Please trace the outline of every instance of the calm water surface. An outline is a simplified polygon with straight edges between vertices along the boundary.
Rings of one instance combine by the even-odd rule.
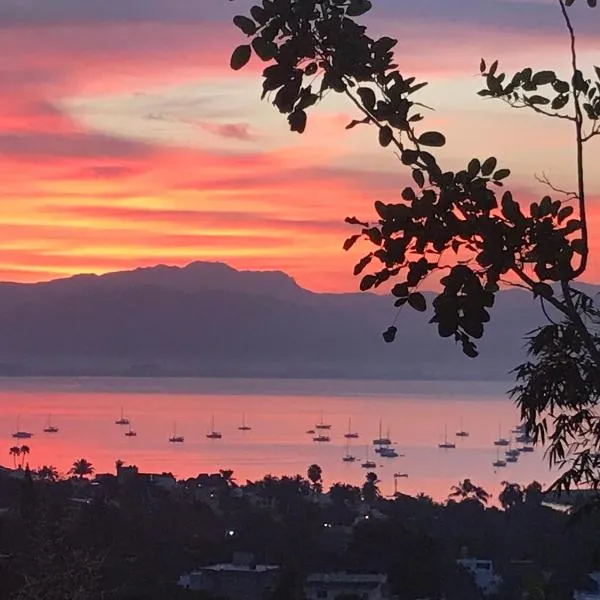
[[[0,379],[0,432],[7,452],[0,463],[12,465],[7,449],[17,442],[27,444],[31,450],[28,460],[32,468],[49,463],[65,473],[76,458],[84,457],[93,463],[97,472],[113,472],[115,460],[120,459],[147,472],[170,471],[180,478],[231,467],[240,482],[269,474],[304,474],[312,462],[322,466],[326,485],[338,481],[360,484],[366,472],[359,466],[368,453],[377,462],[382,491],[388,494],[394,491],[394,472],[407,473],[408,477],[397,480],[399,490],[412,495],[423,491],[439,499],[445,498],[451,485],[467,476],[496,496],[502,480],[550,483],[553,477],[543,462],[541,450],[521,456],[518,463],[496,472],[492,466],[498,452],[492,442],[501,432],[506,438],[518,419],[517,410],[505,394],[511,383],[406,381],[402,382],[302,380],[67,378]],[[372,440],[378,436],[379,419],[404,457],[384,460],[372,452]],[[316,444],[307,433],[320,419],[322,411],[326,422],[331,424],[330,443]],[[347,430],[349,417],[360,436],[349,449],[358,459],[353,465],[342,462],[347,442],[343,436]],[[134,439],[125,436],[126,427],[114,425],[122,407],[138,434]],[[17,428],[17,418],[21,429],[35,433],[30,440],[12,440],[11,433]],[[444,438],[446,428],[457,449],[443,450],[436,447]],[[205,438],[214,416],[215,428],[224,435],[219,441]],[[42,430],[50,414],[60,433],[47,435]],[[169,444],[168,439],[176,425],[177,433],[185,436],[185,444]],[[462,427],[470,432],[469,438],[454,438],[454,433]],[[238,431],[243,414],[252,431]]]

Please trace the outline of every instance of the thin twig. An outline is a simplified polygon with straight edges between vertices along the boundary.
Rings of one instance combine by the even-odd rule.
[[[537,181],[547,186],[554,191],[561,194],[565,195],[571,199],[576,199],[578,195],[574,192],[564,190],[553,185],[547,176],[543,171],[541,177],[536,174],[534,176]]]
[[[575,117],[558,113],[552,113],[545,110],[535,105],[528,103],[523,102],[522,104],[517,104],[516,101],[506,98],[502,99],[509,104],[513,108],[519,109],[526,108],[532,109],[533,111],[548,117],[556,118],[564,120],[568,120],[573,122],[577,121]]]
[[[586,142],[588,141],[597,135],[600,135],[600,121],[597,121],[593,127],[590,133],[582,138],[582,142]]]
[[[540,296],[540,302],[541,308],[544,314],[548,321],[554,325],[558,325],[557,324],[549,315],[546,308],[544,301],[545,300],[543,296]]]

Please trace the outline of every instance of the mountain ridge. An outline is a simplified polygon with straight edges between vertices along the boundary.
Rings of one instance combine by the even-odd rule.
[[[427,324],[428,315],[404,309],[397,318],[398,338],[394,344],[384,344],[381,335],[398,314],[389,296],[361,293],[323,294],[307,290],[282,271],[238,271],[223,263],[196,262],[184,267],[161,265],[99,275],[83,275],[32,284],[0,283],[0,375],[79,375],[358,378],[401,379],[507,379],[510,370],[524,359],[523,335],[544,321],[538,304],[524,291],[516,289],[500,292],[476,360],[466,358],[451,340],[438,338],[435,326]]]

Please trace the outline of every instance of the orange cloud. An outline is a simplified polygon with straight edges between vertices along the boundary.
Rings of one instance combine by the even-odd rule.
[[[94,21],[67,22],[29,23],[0,29],[0,43],[10,60],[0,67],[0,173],[4,201],[0,206],[0,279],[37,280],[80,272],[100,272],[165,262],[181,265],[196,259],[220,259],[240,268],[283,269],[308,288],[340,291],[357,287],[350,270],[360,252],[344,254],[340,245],[352,230],[341,222],[346,215],[371,216],[373,200],[393,201],[410,179],[394,157],[378,149],[373,132],[344,132],[352,109],[330,105],[312,115],[308,131],[302,138],[286,132],[284,117],[258,105],[259,73],[264,65],[255,59],[241,75],[229,72],[229,51],[244,38],[228,24],[148,21],[123,23]],[[538,34],[528,40],[520,34],[477,29],[467,32],[461,25],[413,22],[400,30],[399,61],[403,71],[427,78],[469,77],[481,53],[503,54],[506,48],[515,48],[508,61],[516,64],[516,49],[527,42],[530,50],[556,51],[564,42],[549,34]],[[193,118],[166,115],[176,87],[183,84],[201,86],[208,108],[193,95],[184,97]],[[191,139],[148,139],[146,129],[163,121],[167,128],[182,122],[192,127]],[[132,98],[144,106],[133,132],[130,127]],[[439,118],[442,127],[456,117],[459,130],[468,117],[451,113]],[[71,108],[72,101],[89,105],[86,121]],[[600,212],[594,204],[590,213],[593,230],[600,231]],[[600,277],[600,263],[593,260],[590,273]],[[503,123],[496,123],[493,135],[504,135]],[[423,32],[436,42],[423,47]],[[380,26],[394,35],[392,22]],[[557,138],[547,135],[544,147]]]

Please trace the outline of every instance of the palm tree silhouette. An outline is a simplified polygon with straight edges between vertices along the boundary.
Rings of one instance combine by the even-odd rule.
[[[14,446],[9,449],[9,453],[13,458],[13,462],[15,469],[17,466],[16,461],[18,456],[20,455],[21,451],[20,447],[16,446]]]
[[[59,476],[58,470],[54,466],[50,465],[44,465],[37,470],[37,475],[39,479],[43,481],[54,482],[58,480]]]
[[[21,458],[20,465],[22,469],[23,465],[23,464],[25,460],[25,456],[29,454],[30,452],[30,448],[26,445],[22,445],[20,448],[20,454]]]
[[[490,500],[490,494],[481,487],[473,484],[469,478],[468,478],[456,485],[452,486],[449,496],[449,498],[459,498],[463,501],[468,500],[474,500],[484,505]]]
[[[219,472],[222,478],[225,482],[228,488],[236,487],[235,479],[233,476],[233,470],[229,469],[220,469]]]
[[[364,501],[370,504],[374,503],[380,496],[380,491],[378,486],[379,480],[377,474],[374,472],[368,472],[366,475],[366,480],[362,487],[362,493]]]
[[[73,465],[70,470],[69,473],[82,479],[89,475],[93,474],[94,470],[93,464],[83,458],[81,458],[73,463]]]
[[[523,489],[519,484],[506,481],[502,481],[501,484],[503,488],[498,497],[500,503],[504,510],[508,510],[522,503],[523,503],[525,494]]]

